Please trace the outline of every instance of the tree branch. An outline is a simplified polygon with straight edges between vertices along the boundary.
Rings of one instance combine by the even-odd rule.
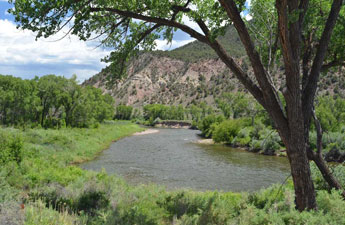
[[[173,21],[166,19],[147,16],[129,11],[125,11],[117,9],[105,7],[105,8],[94,7],[90,7],[90,12],[110,12],[126,17],[128,17],[140,20],[154,23],[167,26],[178,28],[187,33],[192,37],[200,41],[200,42],[207,43],[207,39],[206,37],[195,30],[183,24]]]
[[[333,67],[340,66],[345,66],[345,62],[344,60],[340,60],[338,61],[333,61],[329,63],[322,65],[321,70],[321,72],[327,71],[329,69]]]
[[[315,126],[317,133],[317,153],[319,156],[323,156],[321,155],[322,149],[322,140],[323,132],[320,122],[316,116],[315,109],[312,110],[312,114],[314,121]]]
[[[310,123],[310,119],[312,112],[313,104],[319,78],[322,67],[323,62],[325,58],[328,46],[330,41],[331,35],[335,26],[342,4],[342,0],[334,0],[323,32],[321,37],[317,51],[312,66],[310,73],[306,82],[306,85],[303,91],[302,99],[303,111],[305,122],[305,127],[309,127]]]
[[[255,76],[263,93],[263,97],[266,102],[264,106],[270,114],[273,119],[281,129],[281,130],[288,131],[287,121],[276,89],[270,77],[264,67],[251,39],[245,24],[241,17],[240,13],[237,8],[236,3],[232,0],[219,0],[220,4],[223,6],[232,22],[233,22],[235,27],[246,50],[248,56],[253,68]]]
[[[215,51],[220,58],[231,70],[240,81],[249,91],[260,104],[264,105],[265,103],[263,97],[262,91],[260,89],[250,78],[238,65],[231,56],[228,55],[225,50],[217,40],[211,40],[209,36],[210,32],[205,22],[200,19],[196,21],[199,26],[204,33],[209,42],[209,44]]]
[[[301,10],[299,17],[299,25],[301,28],[304,20],[304,18],[306,13],[309,6],[309,0],[301,0],[299,5],[299,9]]]

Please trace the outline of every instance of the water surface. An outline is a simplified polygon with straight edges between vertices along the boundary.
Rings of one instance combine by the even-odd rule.
[[[158,133],[137,136],[133,136],[122,139],[112,144],[110,148],[102,153],[98,158],[82,165],[83,168],[98,171],[105,168],[108,173],[114,173],[124,177],[130,184],[149,183],[155,183],[164,185],[171,189],[180,188],[189,188],[197,190],[251,191],[266,187],[274,183],[282,183],[289,174],[288,160],[285,158],[259,155],[242,150],[224,146],[204,145],[192,143],[199,139],[198,131],[183,129],[159,129]]]

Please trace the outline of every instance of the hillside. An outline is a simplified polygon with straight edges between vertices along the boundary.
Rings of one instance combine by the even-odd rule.
[[[86,85],[91,85],[103,89],[103,91],[113,96],[117,104],[124,104],[136,106],[141,106],[145,104],[157,103],[166,104],[180,104],[187,105],[194,102],[205,101],[210,104],[213,104],[215,99],[223,93],[233,91],[244,90],[242,85],[238,82],[234,76],[218,58],[212,49],[208,45],[195,41],[171,51],[158,51],[143,53],[129,63],[127,74],[125,78],[114,83],[108,83],[107,72],[102,71],[83,83]],[[250,73],[252,72],[245,57],[244,50],[234,29],[230,28],[219,40],[230,55],[234,56],[239,64]],[[343,72],[338,70],[321,75],[320,90],[320,94],[339,94],[344,96],[345,84],[345,78],[340,76]],[[277,74],[273,79],[279,87],[281,74]]]

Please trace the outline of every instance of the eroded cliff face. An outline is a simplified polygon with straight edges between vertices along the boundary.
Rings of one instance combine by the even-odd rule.
[[[117,104],[123,103],[129,105],[140,106],[144,104],[154,103],[169,104],[180,104],[187,105],[192,102],[205,101],[210,104],[213,104],[215,99],[224,92],[236,91],[240,89],[243,90],[241,86],[230,72],[223,62],[218,59],[206,59],[191,63],[181,60],[166,57],[162,57],[147,53],[137,57],[129,66],[126,78],[124,78],[112,84],[111,88],[107,88],[107,83],[106,74],[101,72],[84,83],[86,84],[101,88],[107,93],[111,94],[114,98]],[[242,63],[240,59],[238,63]]]

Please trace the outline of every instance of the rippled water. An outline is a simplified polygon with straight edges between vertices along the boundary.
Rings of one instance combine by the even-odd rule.
[[[160,129],[158,133],[150,134],[139,136],[133,136],[122,139],[112,144],[110,148],[102,153],[97,159],[82,165],[83,168],[97,171],[105,168],[108,173],[115,173],[124,177],[128,182],[133,184],[144,183],[153,183],[162,184],[171,189],[178,188],[190,188],[198,190],[251,191],[266,187],[274,183],[283,182],[289,173],[289,168],[287,158],[265,156],[247,152],[243,150],[223,146],[203,145],[192,143],[199,139],[198,135],[199,131],[183,129]]]

